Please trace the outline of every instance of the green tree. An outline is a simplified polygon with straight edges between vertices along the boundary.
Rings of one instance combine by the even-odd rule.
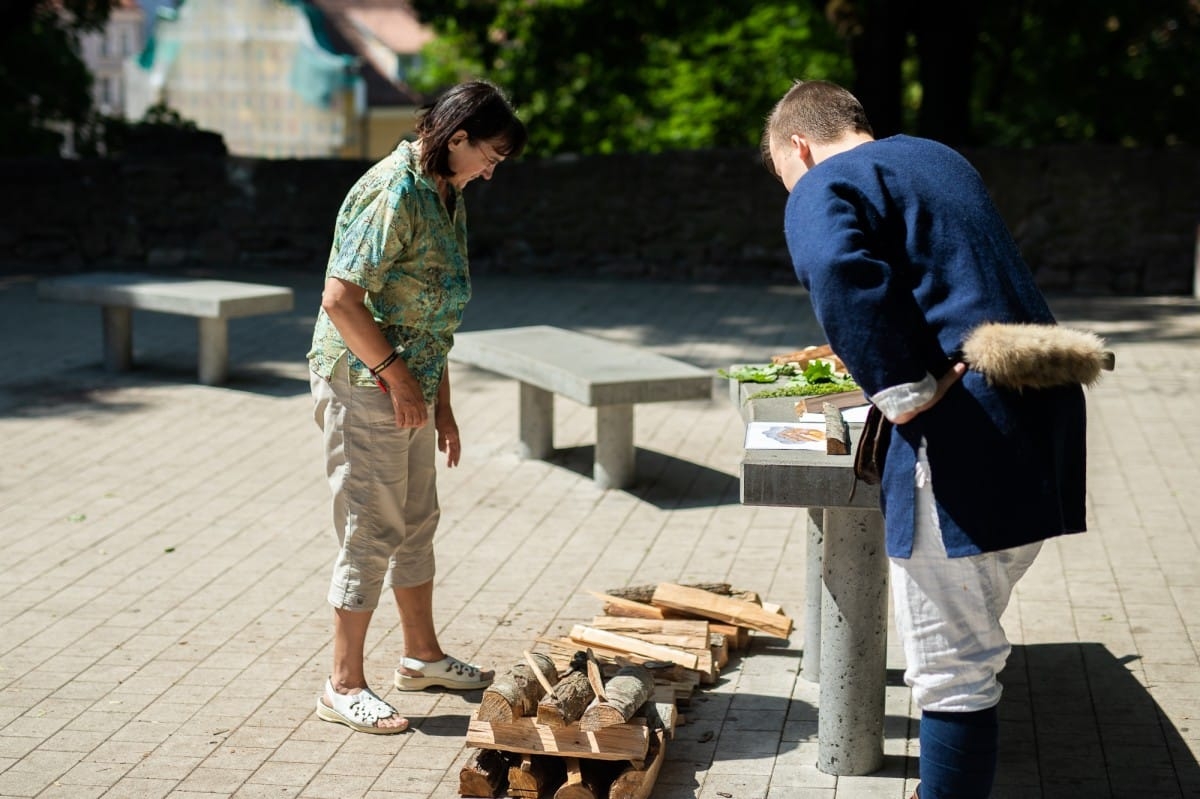
[[[79,33],[102,29],[116,0],[11,0],[0,7],[0,151],[5,155],[52,155],[58,152],[62,136],[51,128],[57,123],[80,125],[85,123],[92,108],[91,91],[92,77],[78,54]]]
[[[908,131],[956,145],[985,144],[1026,146],[1040,142],[1081,141],[1133,144],[1200,143],[1200,116],[1195,110],[1200,90],[1200,0],[1015,0],[1003,3],[962,3],[955,0],[813,0],[837,30],[855,66],[853,89],[865,106],[879,136]]]
[[[1134,146],[1158,146],[1182,143],[1200,144],[1200,7],[1200,0],[1063,0],[1041,3],[1025,1],[992,6],[982,25],[973,114],[981,140],[1001,145],[1026,146],[1038,143],[1087,141]]]
[[[614,0],[605,3],[569,0],[416,0],[418,15],[436,29],[438,37],[424,54],[425,71],[419,87],[428,91],[476,75],[494,80],[509,92],[530,127],[532,153],[547,154],[562,152],[599,153],[705,147],[743,146],[757,142],[765,113],[793,79],[823,77],[844,81],[850,78],[849,60],[841,54],[834,34],[812,6],[789,3],[707,0],[680,3],[669,0]]]

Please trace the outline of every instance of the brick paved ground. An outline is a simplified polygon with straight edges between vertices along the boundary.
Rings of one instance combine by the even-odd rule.
[[[320,274],[220,275],[285,283],[298,290],[295,313],[231,323],[232,379],[225,388],[196,385],[194,326],[190,320],[151,314],[135,316],[135,372],[115,377],[102,371],[98,310],[36,302],[30,273],[12,267],[0,273],[0,317],[8,357],[0,391],[0,797],[455,797],[467,718],[479,694],[397,693],[389,680],[402,646],[393,610],[380,609],[369,638],[368,679],[414,721],[414,732],[394,737],[360,735],[315,719],[312,704],[328,668],[330,609],[323,603],[331,552],[327,499],[303,358],[318,300]],[[1056,299],[1060,317],[1103,332],[1118,355],[1118,370],[1090,392],[1090,533],[1051,542],[1016,594],[1005,623],[1017,646],[1004,677],[1004,754],[996,797],[1200,797],[1200,308],[1190,299]],[[743,427],[720,389],[712,401],[639,406],[636,418],[639,481],[632,491],[599,492],[588,478],[593,412],[559,399],[554,462],[520,461],[514,456],[516,384],[484,372],[455,367],[454,402],[466,442],[462,467],[440,472],[444,517],[438,544],[437,620],[446,647],[461,657],[509,665],[541,634],[560,634],[599,611],[588,591],[648,582],[722,580],[757,591],[800,618],[804,593],[804,512],[739,505],[737,477]],[[816,687],[798,678],[801,631],[788,642],[763,637],[688,707],[653,796],[752,799],[903,799],[915,783],[916,730],[899,650],[890,646],[885,769],[870,777],[836,778],[816,771]],[[797,288],[480,278],[465,329],[544,323],[584,330],[714,368],[820,341],[804,296]]]

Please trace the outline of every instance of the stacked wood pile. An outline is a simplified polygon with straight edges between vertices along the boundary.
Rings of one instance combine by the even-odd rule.
[[[469,725],[466,743],[477,748],[460,772],[460,794],[465,797],[511,797],[569,799],[645,799],[649,796],[677,721],[677,703],[686,704],[695,686],[715,682],[731,653],[748,647],[751,630],[786,639],[792,629],[792,621],[779,607],[764,602],[753,592],[733,590],[726,583],[683,585],[663,583],[598,593],[605,613],[572,628],[568,636],[536,639],[547,652],[527,652],[523,661],[502,672],[486,691]]]

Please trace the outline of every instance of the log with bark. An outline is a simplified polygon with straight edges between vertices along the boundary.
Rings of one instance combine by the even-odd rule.
[[[822,406],[826,427],[826,454],[835,455],[849,455],[851,447],[851,441],[849,428],[840,410],[830,403],[826,403]]]
[[[646,702],[654,690],[653,678],[648,670],[639,665],[631,663],[622,667],[613,678],[605,683],[605,699],[597,702],[585,710],[580,720],[580,729],[586,732],[592,732],[616,725],[628,722]]]
[[[644,603],[619,597],[593,592],[591,594],[602,601],[604,613],[610,616],[655,619],[661,619],[666,618],[666,613],[663,609]]]
[[[650,604],[657,584],[648,584],[607,590],[606,595],[646,604]],[[687,587],[695,588],[727,596],[734,592],[729,583],[703,583],[685,583]]]
[[[583,654],[577,652],[572,662],[571,669],[560,679],[551,692],[542,698],[537,705],[537,723],[552,727],[564,727],[578,720],[595,696],[588,674],[586,658],[579,657]]]
[[[494,680],[491,686],[484,690],[476,715],[480,720],[492,722],[510,722],[519,717],[536,715],[538,702],[545,693],[542,682],[526,661],[514,665]],[[552,685],[558,680],[558,673],[552,658],[545,654],[535,653],[530,657],[537,665],[541,677]]]
[[[461,797],[477,797],[481,799],[494,799],[504,793],[509,770],[509,755],[493,749],[475,749],[460,770],[459,793]]]

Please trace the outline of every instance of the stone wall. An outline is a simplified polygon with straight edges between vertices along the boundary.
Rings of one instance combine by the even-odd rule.
[[[697,151],[657,155],[637,154],[521,161],[501,166],[491,182],[476,181],[467,190],[473,269],[478,273],[643,277],[666,280],[789,282],[791,278],[782,232],[783,189],[764,172],[754,151]],[[333,220],[343,195],[368,164],[354,161],[275,161],[193,155],[188,157],[86,161],[0,161],[0,249],[8,261],[62,271],[112,267],[161,269],[221,265],[322,269],[327,257]],[[965,153],[980,171],[1044,289],[1090,293],[1192,294],[1197,225],[1200,221],[1200,153],[1193,149],[1147,151],[1092,147],[1061,147],[1017,151],[977,150]]]

